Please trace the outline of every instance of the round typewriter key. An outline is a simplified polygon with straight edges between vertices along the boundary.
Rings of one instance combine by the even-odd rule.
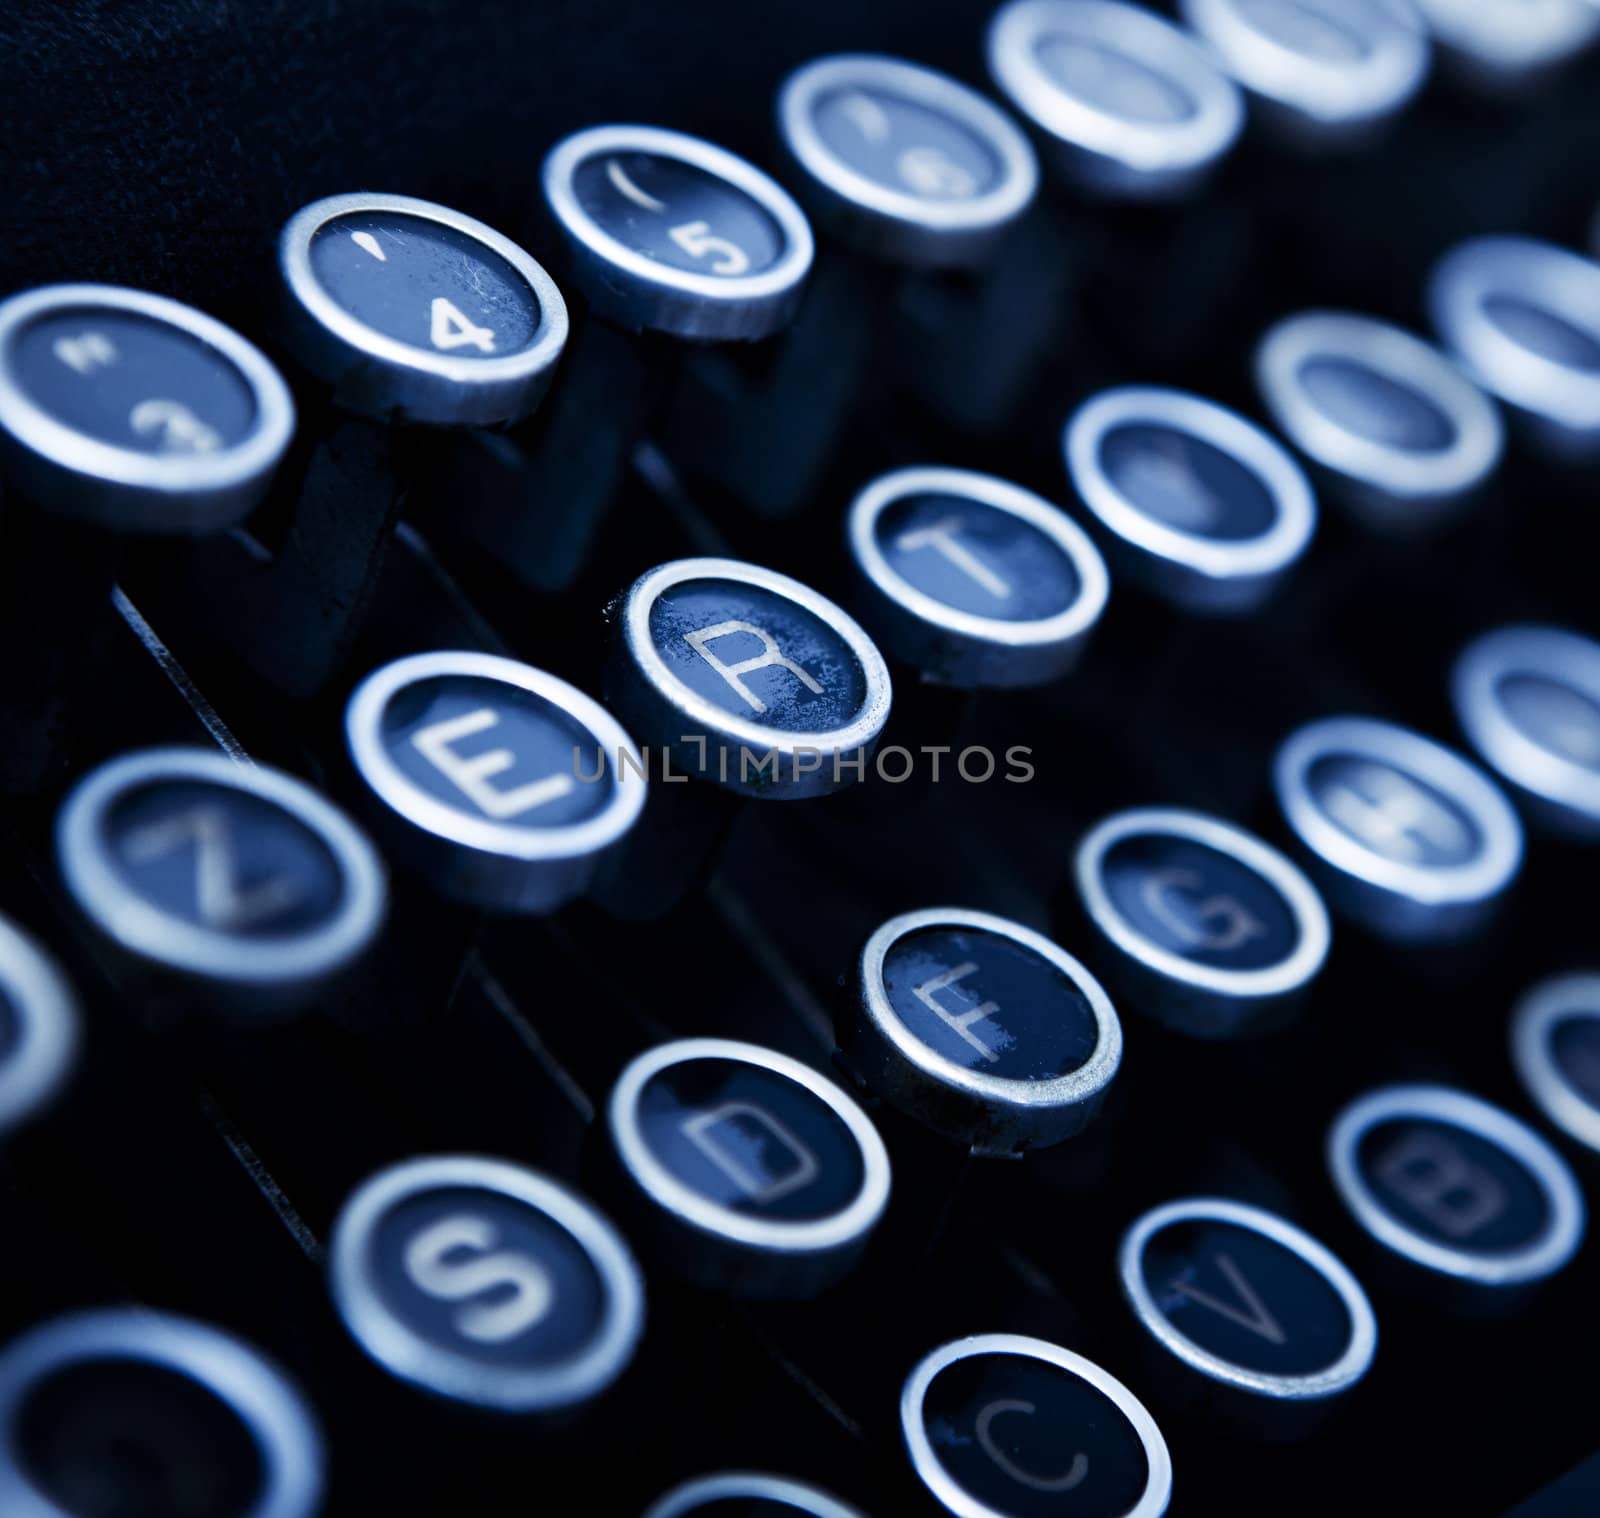
[[[381,806],[382,820],[399,853],[441,891],[470,903],[509,911],[548,912],[583,892],[599,865],[639,819],[646,791],[643,760],[628,735],[598,703],[562,680],[513,660],[475,652],[434,652],[404,658],[376,670],[357,688],[346,710],[346,735],[353,763]]]
[[[214,1328],[183,1318],[130,1308],[80,1312],[46,1322],[0,1350],[0,1511],[12,1518],[310,1518],[322,1508],[324,1456],[321,1435],[302,1396],[289,1380],[258,1352]]]
[[[1504,431],[1496,407],[1436,349],[1395,326],[1364,317],[1330,312],[1308,312],[1279,321],[1262,339],[1255,356],[1257,384],[1274,421],[1302,452],[1324,469],[1348,502],[1376,525],[1405,528],[1431,521],[1439,510],[1460,503],[1482,487],[1500,462]]]
[[[291,316],[288,332],[306,366],[330,384],[338,404],[382,419],[439,424],[493,425],[516,421],[532,412],[547,388],[567,336],[567,310],[555,283],[524,250],[481,222],[437,204],[403,195],[357,193],[331,196],[309,204],[289,219],[279,241],[279,258]]]
[[[1260,429],[1218,404],[1180,391],[1127,386],[1091,397],[1068,421],[1063,436],[1064,459],[1075,490],[1108,533],[1111,549],[1128,570],[1165,598],[1193,611],[1224,613],[1248,611],[1263,602],[1307,548],[1316,526],[1316,502],[1302,471],[1282,447]]]
[[[1228,1037],[1294,1001],[1320,972],[1329,950],[1330,928],[1323,902],[1303,874],[1278,852],[1232,824],[1195,812],[1147,807],[1118,813],[1095,826],[1077,847],[1074,879],[1085,911],[1108,956],[1110,977],[1138,1010],[1181,1031],[1204,1037]]]
[[[0,1136],[31,1118],[55,1096],[69,1074],[77,1048],[79,1027],[74,995],[58,969],[26,935],[0,917]]]
[[[788,77],[778,101],[778,122],[786,146],[803,171],[815,210],[861,249],[910,265],[930,267],[971,266],[987,261],[1002,234],[1028,206],[1037,190],[1037,160],[1025,136],[1004,114],[978,93],[929,68],[887,57],[843,54],[810,62]]]
[[[1185,193],[1230,151],[1242,128],[1245,110],[1238,90],[1190,35],[1140,6],[1116,0],[1012,0],[995,14],[987,38],[989,70],[1006,97],[1054,144],[1063,172],[1089,189],[1128,199],[1160,199]]]
[[[470,1156],[438,1156],[407,1161],[373,1175],[346,1201],[335,1224],[330,1251],[330,1286],[340,1317],[366,1354],[394,1375],[439,1397],[509,1413],[547,1412],[579,1403],[606,1389],[627,1366],[643,1328],[644,1290],[639,1271],[619,1234],[587,1201],[541,1175],[504,1161]]]
[[[786,799],[822,794],[860,779],[889,714],[891,698],[889,674],[881,654],[855,620],[807,586],[773,571],[727,559],[701,558],[672,562],[642,575],[625,594],[617,612],[611,676],[613,703],[642,742],[669,747],[679,768],[741,794]]]
[[[1600,643],[1553,627],[1511,626],[1485,634],[1469,646],[1457,661],[1451,686],[1457,718],[1477,753],[1530,801],[1540,814],[1568,833],[1587,840],[1600,836]]]
[[[798,1518],[862,1518],[857,1512],[815,1488],[790,1479],[751,1472],[730,1472],[694,1479],[673,1489],[652,1505],[643,1518]]]
[[[1600,445],[1600,263],[1556,246],[1520,237],[1482,237],[1460,244],[1441,259],[1429,279],[1428,300],[1432,321],[1444,344],[1480,384],[1531,419],[1544,442],[1561,451],[1589,452]]]
[[[1183,0],[1181,13],[1237,81],[1265,103],[1279,121],[1313,145],[1360,138],[1410,104],[1420,90],[1429,70],[1430,44],[1418,17],[1397,0]]]
[[[670,1042],[638,1056],[624,1070],[607,1102],[607,1134],[639,1219],[638,1236],[652,1239],[664,1265],[707,1286],[760,1297],[807,1297],[834,1283],[852,1267],[886,1207],[890,1186],[889,1156],[875,1128],[854,1101],[833,1083],[796,1059],[750,1044],[707,1038]]]
[[[910,1375],[901,1397],[901,1430],[915,1473],[942,1507],[959,1518],[1050,1518],[1067,1512],[1087,1518],[1158,1518],[1167,1511],[1172,1489],[1172,1468],[1167,1446],[1153,1418],[1126,1387],[1090,1360],[1046,1341],[1010,1334],[986,1334],[947,1343],[924,1358]]]
[[[386,909],[384,867],[369,842],[343,814],[302,781],[275,770],[243,764],[219,752],[181,748],[142,750],[107,762],[79,783],[64,802],[56,821],[57,864],[74,902],[100,932],[151,966],[233,989],[300,998],[352,963],[374,939]]]
[[[1081,964],[1049,939],[1005,918],[953,908],[937,908],[896,916],[875,931],[858,957],[850,1005],[840,1019],[839,1034],[844,1060],[871,1088],[918,1120],[983,1152],[1010,1153],[1060,1142],[1090,1122],[1119,1067],[1123,1040],[1117,1014],[1103,989]]]
[[[1446,748],[1405,728],[1363,718],[1330,718],[1299,728],[1280,748],[1273,772],[1278,803],[1334,905],[1382,935],[1397,940],[1453,939],[1470,931],[1497,903],[1517,873],[1523,856],[1523,831],[1509,803],[1481,771]]]
[[[294,431],[294,409],[288,388],[262,353],[223,324],[179,302],[144,292],[106,285],[64,284],[25,291],[0,303],[0,435],[20,490],[56,512],[128,533],[214,533],[243,520],[263,496]]]
[[[1119,1264],[1122,1288],[1142,1328],[1167,1351],[1206,1379],[1257,1397],[1299,1403],[1321,1401],[1350,1390],[1366,1373],[1375,1354],[1377,1334],[1374,1312],[1358,1281],[1328,1249],[1284,1219],[1257,1207],[1221,1199],[1195,1198],[1171,1202],[1142,1215],[1123,1238]]]
[[[1337,1191],[1360,1225],[1378,1242],[1413,1263],[1475,1285],[1508,1288],[1537,1281],[1561,1269],[1577,1251],[1585,1230],[1584,1198],[1564,1161],[1540,1136],[1504,1111],[1464,1092],[1437,1086],[1398,1086],[1372,1092],[1343,1109],[1329,1133],[1326,1155]]]
[[[1534,987],[1518,1004],[1512,1021],[1511,1044],[1514,1064],[1526,1090],[1549,1120],[1590,1149],[1600,1151],[1600,974],[1572,974],[1549,979]]]
[[[1554,68],[1583,52],[1600,34],[1600,19],[1592,0],[1414,0],[1439,45],[1471,80],[1496,89],[1515,89],[1542,79]]]
[[[707,142],[675,131],[636,125],[607,125],[581,131],[557,143],[544,162],[543,189],[573,258],[574,277],[595,312],[631,330],[646,329],[699,340],[756,340],[782,329],[795,310],[814,254],[813,238],[807,220],[785,190],[746,161]]]
[[[941,685],[1002,688],[1048,683],[1072,669],[1108,600],[1109,580],[1102,559],[1087,535],[1060,511],[1032,493],[991,476],[953,469],[911,467],[878,478],[857,495],[848,518],[849,545],[868,627],[889,652],[915,667],[924,680]]]

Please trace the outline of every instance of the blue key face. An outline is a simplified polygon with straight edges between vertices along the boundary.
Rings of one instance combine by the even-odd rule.
[[[543,697],[507,683],[475,676],[449,675],[416,681],[397,692],[384,707],[379,735],[392,762],[419,789],[444,805],[473,818],[522,827],[553,828],[577,824],[602,812],[617,795],[616,754],[604,752],[583,724]]]
[[[1334,64],[1358,64],[1372,55],[1373,43],[1356,28],[1345,25],[1336,8],[1350,5],[1350,0],[1333,0],[1332,4],[1314,5],[1302,0],[1236,0],[1235,7],[1260,32],[1303,56]]]
[[[1082,584],[1069,558],[1047,535],[1019,517],[955,495],[913,495],[894,500],[878,514],[874,527],[877,545],[891,569],[913,588],[960,612],[997,620],[1023,622],[1047,620],[1067,610],[1078,599]]]
[[[1592,1107],[1600,1112],[1600,1011],[1575,1011],[1557,1019],[1549,1028],[1547,1035],[1549,1051],[1553,1062],[1570,1088]]]
[[[1194,840],[1155,833],[1125,837],[1108,849],[1101,866],[1104,887],[1118,913],[1145,938],[1163,950],[1200,964],[1226,970],[1247,971],[1266,969],[1288,960],[1299,946],[1300,934],[1294,913],[1272,884],[1236,858]]]
[[[1600,772],[1600,705],[1586,694],[1566,684],[1544,676],[1519,673],[1505,677],[1496,685],[1496,696],[1510,720],[1528,738],[1546,751],[1572,764]]]
[[[423,218],[392,211],[364,211],[335,217],[320,228],[310,244],[310,263],[317,281],[339,306],[368,327],[415,348],[468,359],[505,357],[531,345],[543,318],[536,295],[515,269],[476,237]]]
[[[580,164],[573,175],[573,191],[583,211],[598,227],[633,252],[670,267],[698,274],[732,278],[758,274],[774,266],[786,251],[783,233],[774,218],[752,197],[719,176],[675,158],[634,150],[597,154]]]
[[[1122,1518],[1142,1498],[1149,1478],[1148,1462],[1136,1431],[1110,1399],[1063,1368],[1023,1356],[997,1353],[968,1356],[938,1371],[927,1391],[921,1415],[936,1457],[965,1491],[999,1512],[1019,1518]]]
[[[972,928],[919,929],[895,941],[884,956],[883,986],[893,1012],[918,1039],[943,1057],[966,1067],[1006,1079],[1032,1081],[1053,1080],[1079,1069],[1094,1052],[1099,1039],[1098,1025],[1087,997],[1058,967],[1026,947],[1004,937]]]
[[[1307,775],[1307,785],[1320,810],[1343,831],[1366,848],[1405,865],[1444,869],[1466,865],[1478,856],[1485,844],[1480,829],[1468,813],[1442,791],[1405,771],[1364,756],[1331,755],[1314,762]]]
[[[97,441],[132,451],[155,455],[212,455],[250,439],[259,415],[251,387],[230,360],[192,334],[153,316],[85,304],[82,308],[50,311],[28,323],[14,338],[9,363],[13,380],[34,404],[59,423]]]
[[[1255,1231],[1217,1220],[1196,1218],[1172,1222],[1147,1240],[1141,1262],[1144,1281],[1154,1301],[1172,1325],[1206,1352],[1233,1365],[1265,1375],[1287,1377],[1315,1374],[1336,1364],[1349,1348],[1353,1326],[1345,1303],[1323,1275],[1293,1251]]]
[[[10,997],[0,991],[0,1066],[10,1059],[19,1046],[23,1035],[23,1023]]]
[[[779,1073],[737,1061],[711,1057],[676,1062],[649,1078],[639,1095],[636,1119],[644,1142],[653,1155],[684,1187],[724,1208],[766,1221],[809,1222],[832,1217],[846,1209],[859,1195],[866,1175],[859,1144],[848,1128],[827,1104],[802,1086]]]
[[[1187,432],[1154,423],[1126,423],[1108,430],[1100,442],[1100,464],[1110,482],[1129,504],[1152,519],[1186,534],[1226,541],[1248,540],[1263,535],[1275,525],[1279,516],[1274,497],[1259,477],[1230,454]]]
[[[19,1411],[16,1448],[29,1481],[64,1514],[115,1514],[120,1518],[230,1518],[254,1510],[262,1497],[265,1473],[257,1444],[242,1419],[216,1395],[172,1369],[132,1359],[92,1358],[60,1368],[37,1383]]]
[[[996,186],[1001,172],[999,161],[985,143],[965,125],[935,109],[868,85],[854,85],[820,94],[813,106],[813,128],[832,153],[855,173],[893,191],[933,201],[965,200],[984,194]]]
[[[1520,1250],[1538,1240],[1551,1222],[1546,1195],[1523,1165],[1502,1148],[1458,1127],[1418,1117],[1381,1122],[1363,1135],[1355,1159],[1368,1185],[1383,1206],[1408,1228],[1442,1246],[1487,1254]]]
[[[1445,451],[1456,443],[1460,433],[1446,412],[1421,392],[1361,364],[1342,357],[1325,356],[1308,360],[1298,371],[1299,382],[1312,402],[1328,417],[1352,433],[1396,449],[1424,453]]]
[[[105,851],[125,887],[144,902],[195,927],[250,940],[283,940],[302,936],[325,926],[343,906],[345,887],[337,859],[321,837],[298,818],[266,798],[198,780],[176,779],[143,784],[127,791],[112,806],[105,821]]]
[[[815,614],[782,597],[755,586],[708,580],[683,582],[663,590],[650,608],[649,633],[655,648],[674,675],[698,695],[730,714],[772,729],[798,733],[825,733],[848,726],[862,709],[867,693],[865,674],[845,638]]]
[[[403,1198],[382,1217],[369,1237],[367,1266],[376,1291],[392,1315],[438,1348],[499,1368],[538,1371],[573,1359],[593,1343],[605,1319],[608,1305],[605,1287],[586,1251],[569,1233],[539,1209],[492,1189],[470,1186],[447,1186]]]
[[[1047,34],[1035,44],[1038,62],[1065,93],[1106,114],[1143,125],[1176,125],[1187,121],[1199,113],[1197,103],[1175,80],[1127,54],[1090,39],[1062,34]]]
[[[1534,354],[1566,367],[1587,373],[1600,373],[1600,337],[1582,329],[1546,308],[1506,295],[1496,295],[1484,300],[1484,310],[1489,319],[1511,339]]]

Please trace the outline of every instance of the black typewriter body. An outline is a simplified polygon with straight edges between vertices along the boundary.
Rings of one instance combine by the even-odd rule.
[[[1472,727],[1462,653],[1497,629],[1537,625],[1574,634],[1593,670],[1600,504],[1600,270],[1566,324],[1536,310],[1505,318],[1557,377],[1541,395],[1578,399],[1563,425],[1452,349],[1429,294],[1456,247],[1508,236],[1600,261],[1600,42],[1486,79],[1483,58],[1427,32],[1427,75],[1369,138],[1306,144],[1258,89],[1239,90],[1237,133],[1187,182],[1096,181],[994,68],[994,6],[587,3],[21,4],[0,18],[0,302],[37,286],[123,286],[184,303],[240,334],[287,383],[293,434],[274,469],[207,497],[220,528],[127,521],[159,509],[135,488],[87,511],[82,472],[40,473],[38,437],[0,456],[0,607],[16,668],[1,678],[0,912],[71,987],[77,1042],[45,1099],[0,1130],[0,1345],[132,1307],[117,1331],[174,1319],[222,1331],[184,1361],[124,1344],[30,1383],[0,1346],[0,1516],[1600,1514],[1596,1245],[1582,1217],[1600,1199],[1600,688],[1492,685],[1515,721],[1549,721],[1589,779],[1554,800]],[[643,123],[722,148],[761,171],[807,213],[809,281],[782,309],[686,316],[596,272],[550,208],[546,155],[587,127]],[[780,87],[802,64],[833,55],[883,55],[964,85],[1022,128],[1039,172],[1024,209],[950,265],[819,197],[777,114]],[[302,207],[342,194],[415,197],[471,220],[384,242],[407,215],[392,203],[306,234],[306,277],[387,322],[382,280],[434,257],[444,305],[431,311],[432,347],[469,363],[509,345],[471,300],[519,255],[559,297],[494,308],[566,349],[511,402],[426,377],[385,412],[393,370],[319,368],[285,286],[283,228]],[[1315,500],[1315,528],[1265,586],[1177,562],[1159,532],[1122,531],[1075,468],[1069,425],[1130,386],[1195,395],[1266,438],[1271,460],[1241,486],[1230,421],[1183,456],[1097,454],[1096,488],[1244,492],[1229,499],[1290,516],[1289,498]],[[700,197],[650,258],[703,278],[797,235],[771,201],[729,238],[720,158],[689,161],[641,137],[572,169],[573,204],[627,236],[675,196]],[[1284,800],[1290,736],[1358,716],[1471,764],[1384,790],[1335,744],[1302,763],[1307,806],[1333,795],[1446,874],[1502,849],[1502,879],[1464,898],[1342,863]],[[1356,313],[1449,351],[1461,412],[1383,380],[1350,390],[1353,360],[1319,358],[1327,387],[1276,407],[1262,335],[1307,312]],[[1304,403],[1367,420],[1391,453],[1485,405],[1502,440],[1473,481],[1379,486],[1361,463],[1314,453]],[[1052,575],[1081,600],[1109,584],[1091,635],[985,645],[958,618],[930,641],[917,607],[1044,596]],[[232,455],[227,421],[209,408],[249,369],[153,394],[162,454]],[[1155,132],[1171,89],[1098,43],[1059,66],[1090,92],[1122,87]],[[494,834],[524,807],[616,832],[578,862]],[[373,1199],[362,1267],[341,1275],[353,1199],[373,1178],[437,1156],[431,1191]],[[818,95],[819,151],[930,127]],[[178,891],[197,923],[189,958],[141,936],[128,893]],[[824,732],[814,770],[749,772],[731,717],[783,739]],[[855,1234],[782,1242],[809,1189],[857,1186]],[[1002,173],[986,156],[900,157],[908,184],[958,200],[964,174]],[[1134,1225],[1166,1203],[1229,1203],[1128,1264]],[[363,942],[298,969],[273,958],[320,912]],[[1298,935],[1301,978],[1267,996],[1248,980],[1255,945]],[[69,379],[113,368],[74,305],[53,337]],[[32,980],[0,982],[0,1119]],[[870,483],[909,469],[969,471],[884,490],[866,569],[853,524]],[[1370,1093],[1446,1091],[1484,1104],[1371,1115],[1339,1128]],[[88,792],[129,754],[182,749],[207,756]],[[480,849],[440,835],[423,810],[475,797]],[[711,570],[643,585],[659,566],[713,559],[774,571],[777,581]],[[1151,808],[1209,820],[1149,820],[1089,854],[1105,821]],[[74,863],[97,834],[121,837],[123,876]],[[608,1369],[575,1371],[571,1339],[610,1337]],[[577,1382],[516,1381],[527,1344]],[[27,388],[0,306],[0,387]],[[697,1224],[696,1177],[723,1195],[722,1223]],[[1180,1311],[1201,1340],[1176,1352],[1158,1327]],[[934,1368],[930,1356],[971,1336],[1009,1336]],[[1017,1061],[1010,1100],[969,1077]],[[1294,1381],[1353,1364],[1348,1383],[1308,1393]],[[607,765],[609,801],[566,763]],[[507,737],[506,765],[483,761],[486,726]],[[272,896],[275,869],[298,877],[306,900]],[[648,781],[629,778],[619,745],[638,744]]]

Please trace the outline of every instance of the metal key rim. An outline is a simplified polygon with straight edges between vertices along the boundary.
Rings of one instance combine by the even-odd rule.
[[[1600,1153],[1600,1107],[1579,1094],[1554,1058],[1548,1037],[1557,1022],[1580,1017],[1600,1023],[1600,973],[1574,973],[1547,978],[1530,989],[1517,1003],[1510,1026],[1513,1063],[1526,1091],[1549,1121],[1590,1149]]]
[[[6,919],[0,917],[0,988],[11,1006],[19,1026],[16,1045],[0,1063],[0,1134],[27,1119],[58,1090],[75,1060],[81,1033],[75,998],[61,971],[32,940]]]
[[[691,1518],[704,1504],[747,1498],[774,1503],[811,1518],[865,1518],[854,1509],[846,1506],[816,1488],[791,1479],[752,1471],[728,1471],[692,1479],[675,1487],[658,1499],[644,1514],[644,1518]]]

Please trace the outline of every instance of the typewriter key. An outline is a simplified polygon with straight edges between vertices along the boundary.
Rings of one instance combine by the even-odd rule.
[[[1153,1418],[1126,1387],[1090,1360],[1046,1341],[1010,1334],[985,1334],[948,1343],[923,1358],[904,1385],[900,1409],[902,1433],[915,1475],[944,1509],[960,1518],[1045,1518],[1068,1511],[1086,1518],[1158,1518],[1167,1511],[1172,1489],[1172,1465],[1167,1446]]]
[[[645,762],[626,733],[598,703],[564,681],[511,659],[471,652],[438,652],[405,657],[374,672],[356,689],[346,710],[346,737],[352,761],[376,803],[374,809],[397,854],[442,893],[478,906],[524,913],[550,912],[583,892],[601,863],[637,822],[645,800]]]
[[[1079,407],[1063,432],[1063,452],[1073,487],[1104,530],[1115,570],[1121,567],[1170,602],[1192,611],[1221,614],[1248,612],[1269,596],[1307,548],[1316,526],[1316,500],[1302,472],[1285,450],[1262,430],[1220,405],[1180,391],[1127,386],[1102,392]]]
[[[751,1472],[730,1472],[694,1479],[673,1489],[651,1506],[643,1518],[734,1518],[797,1518],[862,1518],[857,1512],[815,1488],[790,1479]]]
[[[1573,837],[1590,840],[1600,837],[1600,643],[1553,627],[1516,626],[1497,629],[1478,638],[1458,657],[1451,686],[1458,721],[1476,752],[1529,803],[1529,811]]]
[[[73,993],[58,969],[26,935],[0,917],[0,1139],[9,1130],[23,1124],[52,1100],[70,1074],[78,1044],[79,1024]]]
[[[888,57],[841,55],[814,60],[788,77],[778,100],[778,120],[785,146],[802,171],[803,199],[834,235],[860,249],[910,267],[974,267],[990,260],[1002,236],[1029,205],[1038,185],[1037,161],[1025,137],[1002,112],[976,92],[928,68]]]
[[[1181,1031],[1203,1037],[1231,1037],[1293,1004],[1323,968],[1330,942],[1330,925],[1322,901],[1303,873],[1283,856],[1240,828],[1197,812],[1146,807],[1119,813],[1094,826],[1077,848],[1074,870],[1076,890],[1105,957],[1108,977],[1128,1006]]]
[[[1086,534],[1063,513],[1032,493],[990,476],[954,469],[910,468],[879,477],[855,498],[848,517],[848,541],[865,622],[889,653],[913,666],[925,682],[961,687],[1015,687],[1048,683],[1071,671],[1104,609],[1110,592],[1104,562]]]
[[[58,812],[55,831],[57,864],[72,900],[99,932],[146,967],[238,993],[257,1011],[269,1000],[290,1004],[312,996],[325,980],[352,965],[374,940],[384,915],[387,893],[383,866],[374,848],[345,816],[304,782],[276,770],[240,763],[219,752],[170,747],[130,753],[101,765],[74,788]]]
[[[1523,854],[1523,831],[1510,805],[1484,773],[1445,747],[1407,729],[1363,718],[1329,718],[1301,727],[1281,747],[1274,765],[1274,782],[1278,803],[1332,904],[1383,937],[1403,941],[1456,939],[1472,931],[1493,910],[1517,874]]]
[[[0,1510],[9,1518],[64,1518],[112,1513],[147,1518],[310,1518],[322,1509],[324,1459],[322,1437],[304,1399],[290,1381],[257,1351],[212,1327],[174,1316],[129,1308],[80,1312],[47,1322],[0,1350]]]
[[[1589,456],[1600,446],[1600,263],[1551,244],[1518,237],[1483,237],[1467,241],[1448,252],[1433,269],[1427,292],[1432,323],[1444,345],[1482,386],[1512,407],[1527,422],[1535,440],[1553,454]]]
[[[1436,349],[1396,327],[1366,317],[1310,311],[1285,319],[1270,329],[1256,350],[1256,384],[1276,424],[1324,473],[1334,489],[1369,525],[1400,531],[1424,525],[1478,493],[1500,463],[1504,431],[1496,407]]]
[[[754,1045],[706,1037],[659,1045],[631,1061],[615,1085],[606,1107],[605,1136],[641,1248],[648,1241],[662,1265],[700,1284],[746,1296],[790,1298],[814,1295],[850,1271],[885,1209],[891,1185],[888,1154],[874,1126],[846,1092],[799,1060]]]
[[[819,795],[860,780],[888,717],[891,700],[889,673],[881,654],[854,619],[808,587],[773,571],[727,559],[697,558],[661,565],[636,580],[616,606],[607,696],[642,743],[667,748],[679,770],[743,795],[782,800]]]
[[[1579,55],[1600,36],[1600,19],[1591,0],[1414,0],[1437,43],[1457,72],[1478,86],[1501,92],[1518,91],[1543,81],[1554,70]]]
[[[1377,1345],[1376,1319],[1365,1292],[1350,1271],[1324,1246],[1285,1220],[1258,1207],[1216,1198],[1194,1198],[1165,1203],[1140,1217],[1123,1238],[1119,1262],[1122,1289],[1142,1329],[1165,1350],[1216,1388],[1282,1404],[1322,1403],[1350,1390],[1368,1373]]]
[[[547,1178],[504,1161],[463,1155],[408,1160],[372,1176],[347,1200],[336,1221],[330,1249],[330,1287],[338,1312],[362,1350],[391,1374],[439,1397],[509,1413],[551,1412],[590,1399],[615,1381],[629,1363],[643,1326],[645,1288],[622,1237],[586,1201]]]
[[[294,431],[294,410],[288,389],[272,365],[251,344],[209,316],[162,296],[105,285],[68,284],[32,289],[0,302],[0,439],[7,451],[7,466],[20,493],[57,513],[126,534],[218,532],[242,520],[263,496]]]
[[[1440,1086],[1395,1086],[1374,1091],[1347,1106],[1336,1119],[1327,1138],[1327,1159],[1338,1195],[1363,1229],[1383,1246],[1416,1265],[1477,1286],[1505,1288],[1533,1283],[1560,1270],[1576,1253],[1586,1228],[1583,1197],[1565,1162],[1540,1136],[1504,1111],[1467,1093]]]
[[[1188,192],[1232,149],[1244,123],[1244,109],[1237,86],[1219,71],[1203,48],[1188,34],[1142,7],[1116,0],[1012,0],[996,13],[988,32],[988,68],[1002,91],[1048,140],[1064,175],[1087,189],[1120,198],[1165,200]]]
[[[1524,1087],[1546,1118],[1588,1148],[1600,1152],[1600,974],[1573,974],[1551,978],[1532,988],[1519,1002],[1512,1019],[1511,1042],[1513,1062]]]
[[[855,968],[849,1004],[838,1020],[841,1059],[867,1086],[926,1125],[987,1153],[1013,1153],[1054,1144],[1081,1130],[1096,1113],[1122,1061],[1122,1029],[1109,997],[1081,964],[1046,937],[998,916],[953,908],[936,908],[904,914],[885,922],[866,942]]]
[[[1220,0],[1182,0],[1183,18],[1218,56],[1229,73],[1265,106],[1270,119],[1285,133],[1311,146],[1367,143],[1374,131],[1414,101],[1428,73],[1431,48],[1419,18],[1396,0]]]
[[[567,309],[552,279],[520,247],[484,224],[443,206],[408,196],[358,193],[331,196],[311,203],[291,217],[280,237],[279,256],[290,318],[286,333],[306,367],[329,384],[336,404],[385,421],[498,426],[532,413],[549,384],[567,336]]]

